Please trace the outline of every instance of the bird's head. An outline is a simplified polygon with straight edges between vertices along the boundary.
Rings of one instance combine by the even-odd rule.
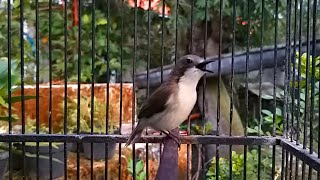
[[[182,77],[193,80],[197,81],[207,72],[209,72],[214,73],[206,68],[206,65],[214,61],[212,60],[205,60],[202,58],[198,56],[194,55],[188,55],[181,57],[177,62],[171,74],[174,76],[175,76],[180,79]]]

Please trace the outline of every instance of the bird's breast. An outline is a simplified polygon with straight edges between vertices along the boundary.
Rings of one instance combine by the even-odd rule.
[[[171,95],[168,100],[167,103],[167,107],[165,111],[156,115],[152,118],[154,123],[150,126],[154,129],[159,130],[171,130],[175,128],[180,125],[183,121],[187,119],[189,114],[190,114],[196,102],[197,96],[195,86],[193,89],[191,85],[185,84],[179,84],[178,89],[175,94]]]

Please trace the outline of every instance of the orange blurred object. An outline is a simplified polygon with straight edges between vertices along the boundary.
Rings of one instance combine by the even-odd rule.
[[[148,10],[149,8],[149,1],[151,1],[150,4],[151,10],[155,11],[159,14],[162,15],[163,10],[162,1],[160,0],[136,0],[138,9],[139,8],[143,8],[141,9]],[[169,8],[166,4],[164,8],[164,13],[166,17],[170,14],[170,6]],[[129,7],[130,6],[134,8],[135,6],[135,0],[128,0]]]

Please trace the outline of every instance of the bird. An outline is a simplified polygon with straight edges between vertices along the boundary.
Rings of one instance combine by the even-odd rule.
[[[214,73],[206,68],[206,65],[214,61],[212,60],[206,60],[196,55],[188,54],[189,55],[182,56],[176,63],[169,75],[164,81],[147,99],[143,104],[137,116],[138,122],[136,126],[131,133],[125,145],[125,147],[135,143],[141,136],[144,129],[149,128],[162,132],[166,135],[171,138],[180,146],[180,138],[170,132],[177,127],[188,118],[197,100],[197,93],[196,88],[199,81],[206,72]]]

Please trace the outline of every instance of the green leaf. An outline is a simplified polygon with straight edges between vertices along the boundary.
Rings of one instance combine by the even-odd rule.
[[[0,116],[0,121],[9,121],[9,119],[10,121],[9,116]],[[17,118],[11,117],[11,122],[16,122],[19,120]]]
[[[0,105],[6,107],[7,107],[7,103],[6,102],[0,94]]]
[[[89,24],[90,22],[90,17],[86,14],[82,16],[82,20],[83,24]]]
[[[145,163],[141,160],[137,163],[136,168],[136,172],[139,173],[143,170],[144,164]]]
[[[21,102],[22,96],[13,96],[15,97],[11,97],[11,103],[20,102]],[[36,99],[36,96],[24,96],[24,100]],[[4,98],[5,102],[9,102],[9,99],[8,98]]]
[[[18,8],[20,5],[20,0],[15,0],[13,4],[13,6],[14,8]]]
[[[267,110],[262,110],[261,112],[266,115],[268,116],[272,116],[273,114],[271,111]]]
[[[103,18],[99,19],[96,23],[96,25],[106,25],[108,21],[107,20],[106,18]]]
[[[256,133],[259,132],[255,129],[249,128],[248,126],[247,131],[249,133]]]

